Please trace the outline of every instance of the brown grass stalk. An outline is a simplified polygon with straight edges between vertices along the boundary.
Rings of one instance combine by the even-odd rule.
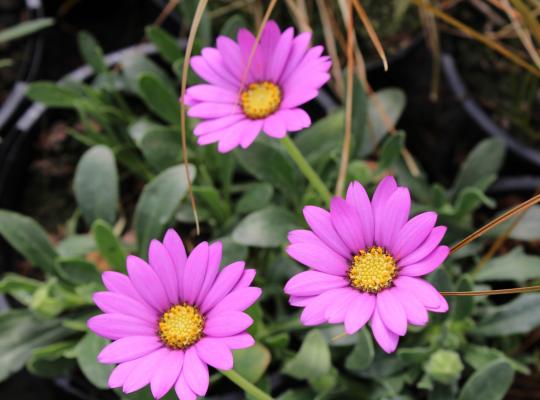
[[[347,4],[348,10],[347,37],[347,74],[345,108],[345,130],[340,164],[338,176],[335,189],[335,193],[337,196],[341,196],[344,189],[350,154],[352,123],[353,82],[354,56],[354,45],[353,41],[354,33],[354,21],[352,0],[348,0]]]
[[[384,48],[365,10],[361,4],[359,0],[353,0],[353,4],[356,12],[363,24],[377,52],[383,63],[384,69],[386,72],[388,69],[388,63],[384,49]]]
[[[540,77],[540,69],[537,68],[529,63],[524,59],[501,44],[491,39],[485,35],[477,31],[441,10],[426,3],[422,0],[411,0],[414,4],[431,12],[438,18],[457,29],[466,35],[492,49],[519,66],[536,76]]]
[[[184,101],[185,94],[187,87],[187,80],[189,68],[189,64],[194,44],[195,38],[207,4],[208,0],[200,0],[197,6],[190,30],[186,47],[182,72],[180,104],[181,131],[182,151],[182,157],[188,184],[188,191],[195,220],[197,236],[200,234],[200,227],[195,197],[193,191],[191,179],[189,172],[189,164],[187,150],[186,108]]]
[[[450,252],[451,254],[456,252],[462,248],[476,239],[510,218],[514,216],[523,212],[532,206],[540,202],[540,194],[537,194],[528,200],[520,204],[508,211],[491,221],[462,240],[456,244],[452,247]]]
[[[500,295],[514,294],[535,292],[540,291],[540,285],[535,286],[523,287],[516,288],[502,289],[489,290],[473,291],[466,291],[462,292],[458,291],[451,291],[439,292],[444,296],[456,296],[460,297],[477,296]]]

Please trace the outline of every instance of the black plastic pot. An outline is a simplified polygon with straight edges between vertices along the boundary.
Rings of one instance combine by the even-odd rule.
[[[507,131],[497,124],[491,117],[476,101],[473,96],[469,91],[457,67],[456,62],[452,54],[448,53],[443,53],[441,63],[444,75],[449,86],[467,114],[486,134],[497,138],[504,142],[507,148],[513,152],[521,158],[526,160],[536,166],[540,166],[540,151],[530,147],[518,140]]]
[[[18,77],[11,90],[0,107],[0,132],[14,119],[25,97],[27,83],[33,80],[37,73],[41,63],[43,52],[44,36],[38,32],[26,39],[26,43],[24,51],[24,60],[18,71]],[[25,0],[26,9],[29,16],[29,20],[40,18],[44,16],[44,14],[41,0]]]

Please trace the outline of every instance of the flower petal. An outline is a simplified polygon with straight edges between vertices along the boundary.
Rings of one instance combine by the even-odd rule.
[[[141,300],[140,301],[119,293],[111,292],[96,292],[93,296],[93,300],[102,311],[106,313],[116,313],[128,315],[139,318],[150,323],[156,323],[158,318],[157,312]]]
[[[166,395],[175,384],[179,378],[182,368],[184,356],[184,352],[179,350],[169,351],[163,359],[161,363],[156,367],[151,379],[151,391],[155,399],[159,399]]]
[[[333,303],[326,308],[325,315],[329,323],[343,323],[345,319],[349,306],[359,293],[355,290],[349,287],[344,288],[336,289],[336,297]]]
[[[390,290],[383,290],[377,294],[377,311],[383,322],[386,327],[393,332],[401,336],[405,336],[407,329],[407,318],[403,307],[398,300]]]
[[[128,276],[124,274],[114,271],[107,271],[102,274],[102,279],[105,286],[109,291],[123,295],[132,298],[141,302],[147,304],[144,300],[135,289],[133,285]]]
[[[344,320],[346,333],[350,335],[355,333],[365,325],[370,319],[376,307],[376,296],[372,294],[363,292],[365,293],[359,293],[352,301],[349,306]]]
[[[163,243],[168,252],[170,257],[173,262],[177,272],[178,292],[179,298],[183,298],[182,285],[179,283],[183,282],[184,278],[185,263],[187,259],[186,251],[182,241],[180,237],[176,231],[172,229],[168,229],[164,237]]]
[[[247,124],[243,128],[243,134],[241,139],[240,146],[244,149],[248,148],[255,140],[261,131],[263,126],[263,120],[246,120]]]
[[[135,360],[124,362],[115,367],[109,377],[108,382],[108,388],[118,388],[122,387],[125,381],[131,372],[135,367],[138,363],[139,358]]]
[[[134,287],[147,304],[151,305],[152,307],[161,312],[165,311],[170,304],[168,300],[167,295],[163,286],[155,271],[144,261],[137,257],[131,255],[127,257],[127,270],[131,281]]]
[[[244,331],[253,323],[253,319],[248,315],[239,311],[228,311],[216,314],[208,318],[205,324],[204,331],[205,335],[213,337],[222,337],[235,335]]]
[[[220,272],[211,289],[201,305],[200,310],[204,313],[211,309],[229,293],[230,293],[241,277],[244,270],[245,262],[236,262],[226,267]]]
[[[307,223],[313,232],[326,244],[337,253],[347,259],[351,257],[351,251],[342,240],[333,226],[330,213],[322,208],[314,206],[307,206],[302,210]]]
[[[191,86],[187,89],[186,94],[198,102],[212,102],[235,103],[238,99],[238,93],[230,89],[214,85],[206,84],[199,84]]]
[[[282,118],[281,118],[275,113],[265,118],[263,124],[263,131],[269,136],[275,138],[281,138],[285,137],[287,132],[285,124]]]
[[[346,260],[342,257],[328,248],[326,245],[317,239],[317,241],[306,243],[299,243],[289,245],[286,250],[288,255],[297,261],[309,267],[321,272],[339,276],[344,276],[349,266]]]
[[[425,275],[430,273],[440,266],[447,257],[450,251],[447,246],[438,246],[432,253],[422,260],[417,263],[406,266],[400,269],[399,272],[400,275],[411,276],[420,276]]]
[[[279,117],[283,119],[287,131],[292,132],[299,131],[310,126],[311,124],[311,118],[307,112],[300,108],[294,108],[292,109],[280,109],[277,113]]]
[[[149,384],[156,368],[161,364],[162,364],[167,355],[170,351],[164,347],[145,356],[141,357],[125,381],[123,387],[124,393],[131,393],[140,389]]]
[[[422,279],[405,276],[399,276],[394,281],[394,285],[399,289],[410,293],[414,296],[425,306],[429,309],[437,309],[441,304],[444,299],[438,291],[429,283]]]
[[[234,124],[242,120],[246,119],[245,115],[239,113],[239,114],[228,115],[223,117],[208,120],[204,121],[198,123],[194,129],[195,136],[202,136],[213,132],[222,130],[229,127]]]
[[[365,189],[360,183],[355,181],[350,184],[347,191],[346,200],[349,204],[353,206],[357,213],[360,221],[360,225],[362,229],[362,236],[366,247],[370,247],[373,245],[374,231],[374,218],[371,203]]]
[[[381,180],[374,192],[371,204],[372,204],[372,208],[374,220],[374,241],[380,240],[382,237],[382,231],[383,227],[381,222],[386,212],[385,207],[390,197],[394,192],[397,188],[397,184],[395,180],[392,176],[387,176]]]
[[[287,62],[281,75],[279,79],[279,83],[283,84],[291,74],[295,71],[298,66],[302,61],[305,55],[312,37],[312,32],[305,32],[300,34],[293,39],[291,51],[288,58]]]
[[[163,244],[156,240],[152,240],[150,244],[149,253],[149,262],[156,272],[157,276],[159,277],[167,295],[170,304],[175,304],[179,301],[178,289],[177,272],[172,260],[168,252]]]
[[[204,280],[208,264],[209,252],[209,246],[207,242],[202,242],[196,246],[187,259],[185,266],[185,271],[183,283],[183,300],[190,304],[195,304],[198,295]]]
[[[251,335],[246,333],[230,336],[219,338],[214,338],[220,341],[227,345],[231,349],[241,349],[248,348],[254,345],[255,341]]]
[[[243,311],[251,306],[260,296],[262,292],[261,288],[253,287],[246,287],[231,292],[226,296],[215,306],[208,312],[207,316],[216,315],[221,312],[228,311]]]
[[[300,319],[302,323],[307,326],[312,326],[321,324],[326,322],[326,310],[336,299],[336,294],[335,290],[340,290],[339,288],[334,290],[326,291],[315,297],[310,300],[307,304],[301,315]]]
[[[300,296],[312,296],[317,295],[327,290],[348,286],[348,281],[343,277],[328,274],[316,271],[305,271],[294,276],[286,283],[284,290],[286,294]]]
[[[99,362],[106,364],[115,364],[133,360],[134,359],[139,358],[163,346],[162,342],[155,336],[129,336],[131,337],[122,338],[115,341],[106,346],[99,354],[97,358]]]
[[[250,286],[254,279],[256,274],[256,270],[254,269],[245,269],[241,276],[239,280],[236,284],[231,291],[233,290],[237,290],[242,288]]]
[[[387,249],[391,248],[394,241],[400,231],[407,221],[410,210],[411,200],[409,190],[400,186],[392,194],[385,205],[382,213],[375,219],[376,231],[375,241],[381,246]],[[380,227],[378,231],[377,226]],[[377,230],[379,234],[377,237]]]
[[[371,322],[371,326],[374,338],[383,350],[387,353],[391,353],[395,351],[397,347],[399,340],[399,335],[392,332],[387,328],[382,321],[380,316],[377,310],[375,310]]]
[[[175,391],[179,399],[180,400],[196,400],[197,396],[189,386],[186,381],[184,371],[182,371],[175,385]]]
[[[194,346],[192,346],[186,350],[184,358],[183,369],[183,374],[188,385],[194,393],[200,396],[204,396],[206,394],[209,384],[209,374],[207,365],[200,359]]]
[[[231,351],[228,346],[218,339],[210,338],[202,338],[195,346],[198,355],[202,361],[215,368],[223,370],[229,370],[233,368],[233,357]]]
[[[331,201],[330,207],[330,211],[332,223],[335,229],[352,254],[355,254],[366,247],[363,237],[361,221],[355,209],[349,205],[346,201],[338,197],[334,197]]]
[[[398,264],[401,267],[407,266],[418,262],[423,259],[427,256],[438,246],[446,232],[446,227],[442,226],[439,226],[434,228],[422,245],[415,250],[410,254],[401,259]]]
[[[281,35],[277,43],[275,48],[274,55],[270,60],[268,68],[269,79],[273,82],[278,82],[281,75],[291,52],[294,34],[294,30],[292,27],[285,30]]]
[[[408,291],[402,290],[396,287],[392,287],[394,288],[389,289],[399,301],[404,309],[407,317],[408,322],[414,325],[421,326],[425,325],[428,321],[429,317],[426,309],[419,300],[410,293]]]
[[[200,305],[204,299],[214,283],[217,276],[218,275],[222,257],[222,244],[219,240],[218,242],[212,243],[209,247],[208,264],[205,276],[195,304]]]
[[[121,314],[100,314],[89,319],[87,323],[88,327],[96,334],[105,338],[112,339],[117,339],[128,336],[155,336],[155,324],[150,323],[138,318],[132,316]]]
[[[414,217],[407,222],[399,232],[391,248],[389,249],[394,256],[398,260],[408,255],[422,244],[434,228],[437,217],[437,214],[433,212],[424,212]]]
[[[187,113],[189,117],[196,118],[210,119],[224,117],[229,115],[238,114],[242,112],[241,108],[235,103],[227,103],[205,102],[201,102],[203,103],[198,103],[190,107]]]

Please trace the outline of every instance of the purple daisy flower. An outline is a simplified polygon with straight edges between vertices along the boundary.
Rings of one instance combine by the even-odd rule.
[[[299,106],[316,97],[319,90],[330,78],[328,71],[331,65],[330,57],[322,56],[323,46],[309,47],[311,33],[302,33],[295,37],[292,26],[281,33],[275,21],[269,21],[266,25],[248,70],[248,62],[255,40],[254,34],[245,29],[240,29],[236,41],[224,36],[217,37],[217,48],[203,48],[202,55],[191,58],[191,66],[196,73],[209,84],[196,85],[188,88],[185,97],[185,103],[190,106],[188,116],[204,120],[195,127],[194,132],[200,145],[218,142],[218,151],[227,152],[239,146],[246,148],[250,146],[261,131],[274,138],[282,138],[289,132],[298,131],[311,125],[311,120],[308,114]]]
[[[118,364],[109,378],[109,387],[122,388],[125,393],[131,393],[149,384],[155,399],[161,398],[174,386],[178,397],[183,400],[190,400],[206,394],[209,383],[208,365],[224,370],[233,369],[233,358],[231,350],[247,348],[254,344],[254,339],[245,330],[254,322],[244,311],[256,301],[262,292],[259,288],[250,286],[255,276],[255,269],[244,269],[244,261],[235,262],[219,270],[222,253],[222,243],[217,242],[210,245],[206,242],[199,244],[188,257],[181,239],[174,230],[168,230],[162,243],[156,240],[151,241],[149,252],[149,264],[136,256],[127,257],[128,276],[117,272],[105,272],[102,277],[108,291],[94,293],[95,304],[105,313],[89,319],[87,326],[98,335],[114,341],[98,354],[98,361],[105,364]]]
[[[385,177],[377,187],[371,201],[362,185],[357,182],[350,183],[345,200],[336,196],[331,200],[330,212],[318,207],[308,206],[304,208],[304,215],[311,230],[297,230],[289,232],[288,254],[297,261],[309,267],[309,271],[297,274],[286,283],[285,292],[290,295],[290,305],[304,308],[301,317],[302,324],[309,326],[325,323],[344,323],[346,334],[354,334],[369,321],[375,338],[384,351],[389,353],[395,351],[400,337],[406,334],[408,324],[422,326],[428,322],[428,311],[443,313],[448,310],[448,304],[442,295],[429,283],[419,277],[428,274],[437,268],[449,255],[449,247],[440,245],[447,228],[443,226],[435,226],[437,215],[433,212],[424,212],[408,220],[411,202],[408,188],[398,187],[393,177]]]

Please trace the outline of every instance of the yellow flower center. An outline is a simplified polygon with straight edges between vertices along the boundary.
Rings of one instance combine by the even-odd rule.
[[[397,272],[396,263],[393,257],[389,254],[382,247],[376,246],[365,250],[361,250],[358,254],[354,256],[352,264],[348,271],[348,277],[352,286],[365,292],[373,293],[377,293],[390,286]]]
[[[250,84],[241,94],[240,102],[245,115],[251,119],[258,119],[267,117],[276,111],[280,104],[282,99],[281,89],[276,85],[267,81]]]
[[[162,316],[159,322],[159,329],[158,333],[163,343],[168,347],[174,349],[185,349],[197,342],[201,338],[204,327],[204,318],[196,307],[186,304],[171,306]]]

